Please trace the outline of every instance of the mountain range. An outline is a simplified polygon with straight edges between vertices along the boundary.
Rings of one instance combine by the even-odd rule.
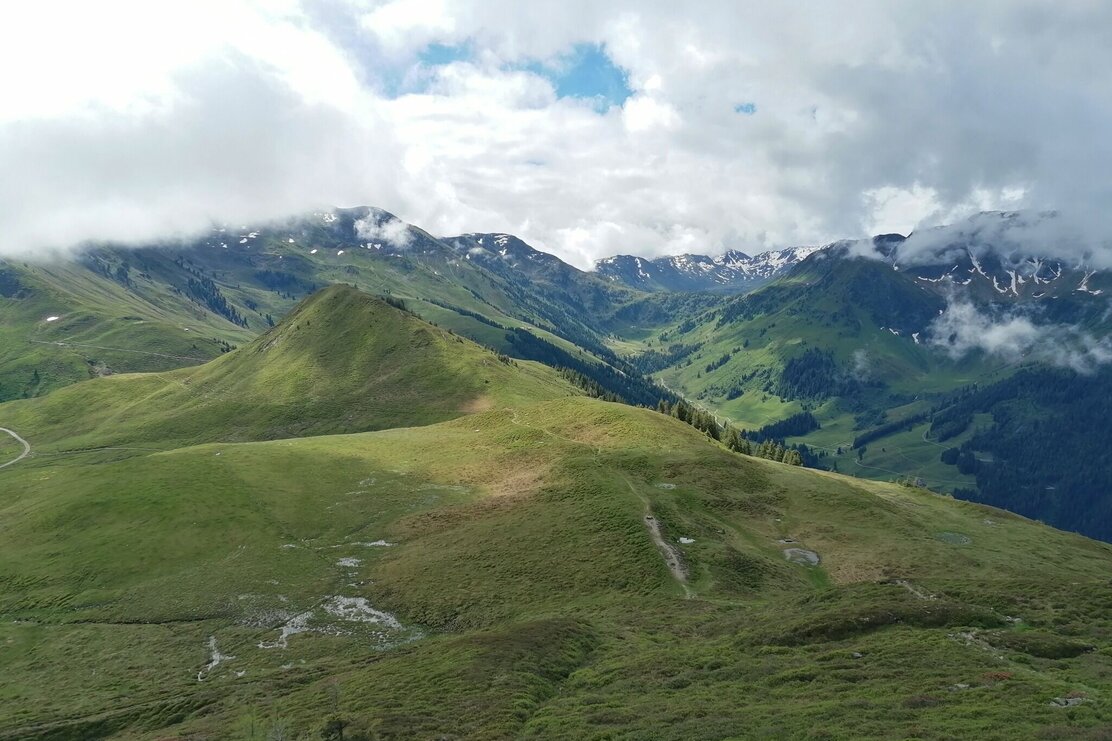
[[[1099,399],[1112,354],[1108,299],[1112,278],[1089,254],[1048,240],[1058,216],[987,213],[948,227],[748,256],[733,251],[721,257],[609,258],[588,273],[509,234],[468,234],[438,238],[375,207],[319,211],[269,225],[215,226],[197,239],[139,247],[91,245],[69,261],[0,263],[0,400],[34,397],[80,380],[136,371],[163,371],[212,359],[268,330],[304,298],[325,285],[342,282],[402,302],[413,314],[510,357],[565,369],[595,385],[596,393],[646,406],[682,398],[757,438],[776,430],[783,444],[801,446],[805,463],[880,479],[909,477],[939,491],[995,504],[1099,537],[1112,538],[1112,531],[1093,515],[1104,507],[1100,458],[1105,436],[1071,426],[1061,404],[1033,399],[1034,380]],[[1047,440],[1060,441],[1081,463],[1058,481]],[[982,400],[946,428],[940,421],[972,398]],[[1015,443],[1038,427],[1039,445]]]
[[[594,270],[600,276],[633,288],[650,291],[717,291],[729,293],[741,293],[753,290],[782,274],[821,248],[817,247],[794,247],[763,252],[753,257],[734,249],[715,257],[687,254],[649,259],[628,255],[620,255],[601,259],[595,263]]]

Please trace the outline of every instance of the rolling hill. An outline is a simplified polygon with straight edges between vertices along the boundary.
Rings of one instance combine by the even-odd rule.
[[[280,323],[246,345],[204,365],[160,373],[112,375],[63,388],[44,397],[7,403],[4,417],[35,440],[36,448],[51,451],[138,446],[162,449],[201,442],[255,440],[430,424],[482,409],[580,392],[547,367],[527,361],[514,361],[429,324],[393,304],[343,285],[333,285],[304,300]]]
[[[0,324],[5,342],[0,350],[0,400],[35,396],[69,383],[116,373],[167,369],[203,362],[266,331],[305,297],[328,284],[346,283],[375,294],[400,298],[420,317],[516,358],[570,367],[629,400],[653,405],[658,395],[613,348],[617,335],[642,335],[673,320],[675,297],[637,292],[577,269],[506,234],[474,234],[438,239],[380,209],[364,207],[311,213],[277,223],[241,227],[217,226],[185,241],[137,246],[91,245],[73,257],[32,264],[0,262]],[[707,297],[680,303],[706,306]]]
[[[1108,728],[1112,635],[1107,584],[1112,548],[1001,512],[900,486],[860,481],[732,454],[684,424],[654,412],[576,396],[481,411],[432,426],[259,442],[207,444],[113,460],[110,450],[67,459],[38,455],[0,472],[0,645],[0,738],[270,738],[345,732],[345,738],[826,737],[1098,737]]]

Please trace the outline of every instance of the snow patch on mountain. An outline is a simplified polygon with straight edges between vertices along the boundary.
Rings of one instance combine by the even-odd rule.
[[[821,248],[812,246],[767,251],[754,256],[735,250],[716,256],[685,254],[649,259],[631,255],[619,255],[598,260],[594,269],[597,274],[613,282],[620,282],[635,288],[654,290],[691,290],[746,291],[754,289],[783,273]]]

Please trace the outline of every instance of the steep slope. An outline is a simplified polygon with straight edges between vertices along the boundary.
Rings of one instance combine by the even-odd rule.
[[[1112,368],[1103,367],[1082,375],[1066,369],[1033,366],[1020,369],[1014,376],[964,393],[932,413],[925,436],[938,445],[940,462],[955,466],[957,474],[975,476],[976,486],[957,491],[956,495],[1006,508],[1056,526],[1112,542],[1112,470],[1107,463],[1107,452],[1112,444],[1112,428],[1107,423],[1112,414]]]
[[[35,458],[0,472],[0,646],[0,738],[209,738],[318,736],[346,723],[346,737],[628,738],[845,737],[1096,737],[1108,726],[1112,639],[1107,582],[1112,548],[1000,512],[898,486],[857,481],[731,454],[668,416],[582,397],[495,410],[428,427],[259,443],[206,445],[118,461]]]
[[[654,350],[644,354],[639,362],[643,370],[654,371],[673,389],[713,406],[745,427],[754,428],[788,415],[787,404],[820,404],[839,396],[905,403],[918,392],[952,388],[952,374],[939,372],[945,365],[942,354],[927,347],[920,337],[946,304],[940,297],[879,261],[848,257],[830,249],[813,255],[784,276],[757,291],[709,311],[657,336]],[[773,395],[781,401],[770,406]]]
[[[552,370],[534,363],[513,361],[432,326],[401,309],[347,286],[333,285],[304,301],[282,322],[247,345],[203,366],[162,373],[112,376],[63,388],[45,397],[0,406],[0,417],[33,441],[38,451],[138,445],[159,448],[215,440],[252,440],[430,424],[483,408],[578,393]]]
[[[833,246],[800,263],[781,280],[756,295],[733,301],[719,316],[719,324],[724,325],[738,318],[749,318],[759,314],[794,313],[813,323],[834,322],[849,330],[873,326],[897,330],[905,335],[924,330],[944,304],[923,287],[917,285],[909,278],[893,271],[881,262],[849,256],[843,247]]]
[[[808,463],[884,480],[906,478],[958,496],[987,502],[1093,536],[1107,538],[1107,475],[1101,464],[1109,440],[1103,420],[1112,334],[1106,283],[1110,274],[1088,258],[1065,259],[1072,246],[1042,241],[1060,229],[1013,214],[982,214],[966,222],[910,235],[881,235],[870,241],[837,243],[812,256],[769,285],[658,334],[634,362],[672,388],[762,437],[786,438],[785,443],[811,446]],[[1066,457],[1078,462],[1063,470]]]
[[[613,359],[604,344],[605,335],[621,325],[614,320],[615,313],[627,304],[646,297],[626,287],[609,283],[592,274],[574,268],[553,255],[537,250],[512,234],[472,234],[444,238],[444,242],[452,247],[469,263],[501,278],[518,306],[527,310],[539,326],[609,360]]]
[[[681,390],[702,396],[707,403],[755,424],[782,414],[774,408],[745,418],[746,411],[726,403],[739,392],[756,390],[788,400],[822,400],[823,394],[785,393],[781,371],[789,361],[809,351],[828,354],[835,373],[858,380],[876,380],[909,403],[916,392],[937,393],[953,391],[966,384],[991,382],[1020,362],[1068,364],[1037,347],[997,347],[993,358],[971,330],[1015,322],[1045,336],[1064,335],[1061,342],[1043,343],[1069,351],[1070,337],[1092,364],[1102,357],[1112,332],[1106,288],[1112,274],[1070,242],[1055,244],[1053,236],[1069,232],[1052,214],[985,213],[952,225],[916,232],[908,237],[892,233],[861,241],[836,243],[807,258],[762,289],[659,334],[659,343],[640,366],[654,370],[674,366],[661,376]],[[753,346],[767,351],[763,358],[739,350]],[[846,396],[843,389],[825,396]]]
[[[674,390],[760,438],[769,436],[809,447],[806,463],[883,480],[911,477],[939,491],[975,489],[974,476],[953,470],[938,458],[942,448],[927,436],[930,411],[966,385],[995,381],[1015,371],[1015,364],[976,354],[956,359],[932,343],[934,320],[948,307],[944,296],[882,260],[851,256],[847,245],[836,245],[815,254],[769,285],[658,334],[632,362]],[[792,419],[801,423],[773,426]]]
[[[45,393],[62,385],[112,373],[161,370],[203,363],[253,335],[250,331],[209,310],[146,275],[130,271],[123,261],[110,268],[107,262],[94,263],[90,254],[82,261],[61,260],[50,264],[34,264],[0,260],[0,401]]]

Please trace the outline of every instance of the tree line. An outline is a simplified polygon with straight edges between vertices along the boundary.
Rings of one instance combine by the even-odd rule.
[[[721,423],[711,413],[692,405],[681,399],[673,402],[661,398],[656,407],[658,412],[671,416],[699,430],[712,439],[721,442],[731,451],[777,461],[792,465],[803,466],[803,458],[801,451],[793,447],[785,447],[782,442],[767,440],[755,445],[740,431],[728,423]]]
[[[1072,530],[1103,540],[1112,540],[1112,472],[1108,452],[1112,443],[1112,369],[1105,367],[1087,376],[1067,369],[1027,368],[1002,381],[963,394],[954,407],[937,416],[943,421],[984,413],[992,414],[992,425],[976,432],[964,444],[942,451],[941,460],[976,478],[977,490],[956,490],[954,495],[1004,508],[1064,529]]]
[[[768,440],[782,440],[787,437],[795,437],[804,435],[816,430],[820,429],[820,425],[811,411],[804,411],[795,414],[783,420],[766,425],[753,432],[745,432],[746,436],[755,441],[760,442]]]
[[[925,421],[930,415],[929,410],[881,425],[871,430],[861,433],[854,438],[851,448],[856,449],[862,448],[870,442],[898,432],[910,430],[918,424]]]

